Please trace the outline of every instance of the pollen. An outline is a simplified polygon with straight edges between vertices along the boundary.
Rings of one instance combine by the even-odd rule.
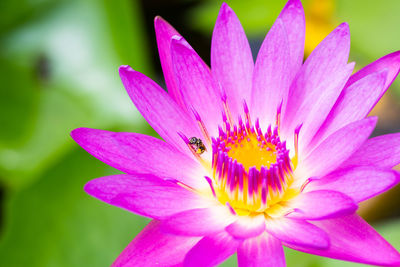
[[[271,125],[264,134],[257,119],[253,127],[247,107],[245,105],[244,112],[244,120],[239,116],[237,124],[232,125],[232,120],[224,118],[223,126],[219,128],[219,136],[212,139],[212,162],[213,178],[210,184],[216,196],[221,203],[228,203],[236,212],[241,214],[260,213],[276,213],[288,198],[289,199],[297,193],[289,188],[293,181],[293,163],[289,156],[289,151],[286,147],[286,142],[280,142],[278,126],[272,130]]]
[[[276,163],[277,155],[276,156],[277,151],[275,146],[267,142],[260,137],[254,134],[250,134],[249,136],[242,135],[234,140],[232,140],[226,144],[227,153],[229,157],[236,160],[242,164],[247,172],[251,167],[255,167],[260,170],[264,166],[270,167],[272,163]]]

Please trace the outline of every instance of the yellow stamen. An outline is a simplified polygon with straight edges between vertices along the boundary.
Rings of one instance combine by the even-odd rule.
[[[258,141],[256,136],[253,134],[234,144],[228,144],[227,147],[229,147],[228,156],[240,162],[247,171],[252,167],[259,169],[263,166],[269,167],[271,164],[276,162],[276,151],[273,145],[266,146],[267,144],[264,145]]]

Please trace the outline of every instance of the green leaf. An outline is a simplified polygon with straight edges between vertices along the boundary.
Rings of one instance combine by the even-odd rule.
[[[1,127],[0,136],[0,148],[7,145],[21,142],[28,137],[28,133],[31,129],[33,125],[33,121],[37,112],[38,99],[39,95],[38,84],[34,69],[26,66],[21,66],[10,60],[0,56],[0,83],[3,87],[0,91],[0,115],[0,123]]]
[[[123,87],[118,74],[119,65],[128,63],[148,74],[150,67],[147,60],[146,40],[142,35],[138,4],[134,1],[120,1],[112,4],[108,1],[75,1],[55,3],[52,8],[28,24],[24,24],[7,34],[6,38],[0,39],[0,58],[4,58],[6,76],[1,78],[4,88],[8,88],[12,91],[2,90],[0,112],[7,115],[5,123],[6,127],[0,136],[0,177],[7,186],[13,188],[21,188],[34,181],[47,168],[56,162],[73,144],[69,136],[71,130],[78,127],[131,130],[137,132],[147,131],[148,127],[131,102]],[[18,141],[10,142],[11,137]]]
[[[83,190],[84,184],[90,179],[115,173],[112,169],[89,155],[80,148],[68,154],[60,163],[44,173],[42,177],[33,185],[11,196],[7,206],[4,233],[0,246],[0,257],[2,261],[2,266],[28,266],[32,267],[109,266],[124,248],[145,225],[149,220],[118,208],[106,204],[86,194]]]
[[[14,1],[10,1],[4,0],[0,2],[0,35],[12,30],[41,16],[53,7],[56,3],[61,1],[50,0],[32,1],[26,0]]]

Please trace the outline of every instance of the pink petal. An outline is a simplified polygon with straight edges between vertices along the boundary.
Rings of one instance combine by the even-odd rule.
[[[229,209],[229,208],[223,205],[210,206],[212,207],[189,210],[176,214],[167,219],[162,222],[161,226],[163,231],[171,233],[180,235],[199,236],[203,236],[223,231],[225,227],[237,220],[237,216],[234,216]]]
[[[310,177],[317,176],[323,176],[336,169],[360,147],[366,140],[372,132],[376,124],[376,117],[371,117],[351,123],[340,129],[328,137],[303,160],[299,162],[297,169],[295,170],[296,182],[301,185],[304,181]]]
[[[386,168],[392,168],[400,163],[400,133],[395,133],[393,134],[389,134],[372,138],[366,141],[346,162],[344,162],[343,167],[349,166],[366,165],[372,165],[377,167]]]
[[[92,155],[109,165],[129,174],[153,174],[164,179],[175,179],[195,188],[207,188],[208,184],[204,178],[204,176],[208,175],[200,164],[181,152],[171,145],[159,139],[153,137],[135,133],[119,133],[101,130],[86,128],[78,128],[71,132],[71,135],[74,140]]]
[[[284,244],[289,247],[304,252],[331,258],[367,264],[386,266],[400,266],[400,254],[369,225],[360,217],[355,214],[338,218],[320,221],[316,221],[315,224],[329,234],[330,242],[330,247],[323,250],[301,247],[290,244]]]
[[[385,92],[384,87],[387,75],[387,70],[380,73],[373,73],[357,81],[344,89],[325,121],[314,138],[313,143],[317,144],[319,140],[323,140],[328,136],[338,129],[339,129],[352,122],[365,118]]]
[[[380,72],[386,70],[388,73],[387,77],[383,91],[386,91],[387,89],[392,83],[398,74],[400,70],[400,50],[395,52],[387,55],[373,62],[366,66],[350,77],[345,87],[347,87],[366,76],[372,73],[376,72]]]
[[[275,23],[271,28],[266,37],[261,47],[255,64],[253,80],[253,87],[251,103],[251,109],[256,118],[260,118],[260,124],[266,127],[271,124],[275,124],[276,114],[279,106],[282,102],[284,107],[287,100],[288,93],[290,82],[289,64],[290,60],[290,56],[288,40],[283,23],[281,19],[277,19]]]
[[[285,243],[296,245],[304,247],[321,248],[325,248],[329,247],[329,238],[325,232],[314,225],[310,223],[303,220],[292,219],[283,217],[276,219],[268,219],[266,223],[266,231],[276,238]]]
[[[239,114],[243,111],[243,100],[249,103],[254,64],[252,55],[248,41],[244,31],[237,17],[231,8],[225,3],[223,3],[214,28],[211,46],[211,69],[213,74],[220,83],[227,96],[227,100],[233,116],[236,119]]]
[[[302,123],[311,124],[310,126],[303,125],[307,131],[302,130],[300,134],[307,137],[312,134],[318,124],[322,123],[331,108],[334,104],[340,92],[346,81],[346,77],[351,66],[346,66],[348,58],[350,46],[350,35],[347,23],[344,23],[339,26],[322,41],[309,56],[297,75],[290,87],[287,106],[282,123],[282,129],[285,135],[289,136],[293,133],[295,128]],[[320,112],[315,105],[322,109]],[[310,118],[317,118],[315,122]],[[315,115],[316,111],[319,116]]]
[[[265,228],[265,219],[263,215],[258,215],[260,216],[250,217],[239,216],[238,220],[235,222],[226,227],[225,230],[234,237],[238,239],[244,239],[257,236],[264,232]]]
[[[306,187],[306,191],[319,190],[331,190],[338,191],[352,198],[356,203],[363,201],[379,194],[395,186],[400,180],[400,175],[395,171],[378,169],[372,166],[362,166],[358,167],[352,167],[336,171],[320,179],[312,180]]]
[[[222,262],[230,256],[235,253],[238,246],[240,242],[234,239],[224,231],[215,235],[205,237],[198,242],[187,254],[184,260],[184,267],[210,267],[215,266]]]
[[[287,34],[290,53],[290,69],[291,79],[293,79],[297,72],[300,68],[303,62],[304,55],[305,33],[305,17],[303,8],[300,0],[289,0],[283,9],[278,18],[282,20],[284,26]]]
[[[128,66],[121,66],[119,71],[123,83],[132,101],[143,116],[156,132],[166,141],[172,144],[183,152],[191,155],[191,153],[186,145],[178,134],[179,131],[189,137],[194,136],[201,136],[196,124],[176,103],[170,96],[153,81],[144,75],[135,71]]]
[[[90,195],[107,203],[130,211],[148,217],[159,219],[164,219],[174,214],[187,210],[210,206],[210,202],[206,198],[185,189],[172,182],[166,181],[152,175],[116,175],[99,178],[89,181],[85,186],[85,191]]]
[[[318,220],[346,215],[354,213],[358,207],[350,197],[342,193],[336,191],[326,190],[319,190],[317,191],[311,191],[306,193],[302,193],[297,197],[288,203],[289,206],[295,210],[291,213],[286,217],[301,219],[314,220]]]
[[[175,74],[184,100],[189,110],[194,109],[200,116],[212,137],[218,133],[218,126],[222,121],[222,107],[221,94],[218,86],[211,74],[211,71],[198,55],[188,44],[185,40],[174,38],[171,43],[172,59],[173,61]]]
[[[141,232],[124,250],[118,257],[112,265],[112,267],[134,267],[157,266],[155,265],[164,266],[172,266],[181,265],[187,252],[200,240],[200,238],[194,237],[188,237],[166,234],[160,231],[159,225],[159,221],[152,221]]]
[[[165,81],[168,91],[170,95],[176,102],[180,106],[185,110],[186,106],[183,101],[179,88],[177,85],[172,63],[171,50],[171,41],[173,36],[180,36],[180,34],[167,22],[161,17],[157,16],[154,20],[154,24],[157,42],[158,49],[161,65],[163,72]]]
[[[305,154],[311,150],[308,145],[316,134],[321,125],[322,125],[339,96],[343,88],[343,87],[353,71],[355,63],[350,63],[341,70],[336,73],[336,75],[331,75],[331,77],[336,77],[330,81],[328,85],[322,88],[324,93],[318,92],[319,95],[312,96],[308,95],[302,105],[301,110],[306,117],[303,121],[299,137],[301,141],[299,148],[301,154]]]
[[[238,267],[261,267],[265,266],[278,267],[286,267],[283,248],[280,241],[265,232],[264,234],[253,238],[247,239],[239,246],[237,254],[238,262]]]

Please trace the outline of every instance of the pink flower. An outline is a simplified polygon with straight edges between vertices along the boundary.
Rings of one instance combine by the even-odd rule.
[[[120,67],[121,79],[130,97],[144,117],[165,141],[135,133],[118,133],[94,129],[80,128],[72,132],[73,139],[95,157],[125,173],[91,180],[85,187],[87,193],[105,202],[154,219],[151,223],[137,236],[114,262],[113,266],[214,266],[236,252],[240,266],[286,266],[282,245],[301,251],[332,258],[369,264],[393,266],[400,265],[400,254],[360,217],[355,214],[359,203],[389,189],[399,182],[400,174],[391,168],[400,163],[400,134],[392,134],[368,139],[378,119],[366,116],[397,76],[400,66],[400,51],[396,52],[379,59],[352,75],[354,63],[348,63],[350,36],[347,23],[341,24],[319,44],[303,64],[303,56],[305,25],[303,9],[299,0],[290,0],[281,13],[264,40],[254,64],[247,39],[238,19],[226,3],[222,5],[213,33],[210,70],[191,47],[169,24],[159,17],[155,19],[157,41],[168,93],[147,77],[127,66]]]

